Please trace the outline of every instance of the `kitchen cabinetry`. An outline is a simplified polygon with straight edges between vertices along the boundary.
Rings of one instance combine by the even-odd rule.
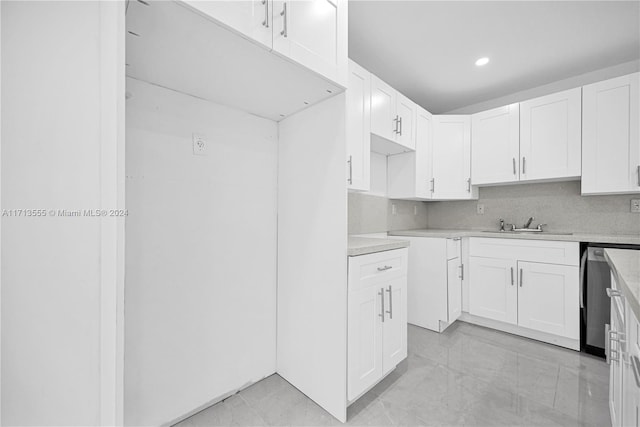
[[[640,82],[640,72],[592,84],[583,87],[582,98],[582,180],[581,187],[583,195],[592,194],[640,193],[640,106],[639,102]]]
[[[581,174],[581,88],[573,89],[537,98],[520,103],[520,181],[528,181],[573,178],[579,178]]]
[[[273,0],[273,50],[340,84],[345,87],[348,66],[347,51],[347,0],[317,0],[289,1]]]
[[[579,349],[579,289],[578,244],[574,242],[563,242],[531,240],[484,238],[469,238],[469,314],[478,318],[489,319],[495,323],[485,325],[571,348]]]
[[[348,189],[367,191],[370,187],[370,98],[371,76],[369,72],[354,62],[350,60],[349,65],[348,86],[346,96],[347,100],[346,113],[347,175]]]
[[[611,315],[610,322],[606,328],[605,335],[606,359],[610,366],[609,389],[609,404],[611,419],[613,427],[630,426],[636,427],[640,426],[640,324],[624,295],[617,284],[615,276],[611,274]]]
[[[407,278],[408,282],[407,289],[408,298],[407,317],[409,323],[438,332],[441,332],[460,317],[462,306],[462,284],[464,267],[461,262],[461,239],[455,239],[418,237],[402,237],[411,242],[409,249],[408,273]]]
[[[374,75],[371,76],[371,118],[372,150],[387,155],[413,151],[415,147],[415,140],[416,104]]]
[[[478,113],[472,115],[472,154],[471,181],[474,185],[485,184],[495,184],[519,181],[520,164],[519,105],[518,103]]]
[[[266,0],[216,1],[207,2],[190,0],[185,2],[192,8],[212,18],[252,40],[310,69],[343,87],[347,85],[347,0],[306,0],[298,1]]]
[[[438,115],[433,117],[434,128],[433,149],[433,157],[432,162],[433,166],[432,199],[478,199],[477,187],[471,186],[471,120],[469,115]]]
[[[407,248],[393,250],[349,258],[348,303],[348,376],[347,399],[352,401],[368,390],[392,370],[407,356]]]
[[[432,180],[433,176],[432,167],[433,129],[433,121],[432,114],[420,107],[417,107],[416,122],[416,135],[415,152],[410,152],[389,156],[387,160],[387,177],[388,183],[387,194],[389,198],[401,199],[428,200],[432,198]]]

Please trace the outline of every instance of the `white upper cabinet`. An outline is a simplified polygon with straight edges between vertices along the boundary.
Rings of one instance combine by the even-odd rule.
[[[371,133],[390,140],[395,140],[395,136],[397,129],[397,122],[395,113],[397,94],[396,90],[374,75],[371,75]]]
[[[520,181],[528,181],[573,178],[579,178],[581,174],[581,88],[573,89],[530,100],[520,103]]]
[[[433,176],[432,167],[433,132],[433,121],[432,114],[420,107],[417,107],[415,135],[416,133],[415,152],[411,152],[389,156],[387,160],[387,179],[388,185],[387,192],[388,198],[423,200],[431,200],[432,180]]]
[[[371,139],[370,130],[370,98],[371,74],[350,59],[349,64],[348,86],[346,96],[347,102],[346,113],[347,117],[346,124],[347,140],[347,183],[349,189],[367,191],[370,187],[370,143]]]
[[[273,50],[293,60],[343,86],[347,85],[348,62],[347,51],[347,0],[302,0],[288,1],[274,0],[272,9],[273,43]]]
[[[297,0],[293,1],[271,0],[241,0],[203,1],[187,0],[185,3],[202,14],[213,18],[227,27],[268,48],[296,62],[343,87],[347,87],[348,60],[347,51],[348,38],[347,29],[347,0]]]
[[[519,128],[520,124],[519,109],[518,103],[478,113],[472,115],[472,159],[471,176],[473,185],[486,184],[495,184],[519,181],[520,160],[519,146],[520,142]]]
[[[400,93],[397,94],[396,110],[398,125],[398,130],[396,133],[396,141],[403,146],[411,149],[415,149],[415,129],[417,105],[409,99]]]
[[[582,126],[582,194],[640,193],[640,142],[639,123],[640,111],[639,106],[640,72],[620,77],[584,86],[582,96],[583,121]]]
[[[373,136],[372,141],[372,150],[387,155],[413,151],[415,147],[416,115],[417,105],[373,74],[371,80],[371,132]]]
[[[271,49],[272,45],[272,16],[271,11],[273,0],[201,1],[193,0],[189,0],[184,3],[204,14],[213,17],[224,25]]]
[[[433,167],[433,180],[432,184],[433,194],[433,199],[473,199],[478,197],[477,188],[471,185],[471,118],[467,115],[438,115],[433,117],[434,128],[433,155],[432,163]]]

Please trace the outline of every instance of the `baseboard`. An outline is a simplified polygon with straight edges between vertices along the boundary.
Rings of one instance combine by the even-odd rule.
[[[555,345],[577,351],[580,351],[580,339],[572,339],[529,329],[515,325],[510,324],[469,314],[464,311],[458,320],[512,334]]]

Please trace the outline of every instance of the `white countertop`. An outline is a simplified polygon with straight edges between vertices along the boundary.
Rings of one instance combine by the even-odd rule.
[[[636,319],[640,319],[640,250],[610,249],[604,249],[605,257],[609,265],[616,280],[635,315]]]
[[[348,256],[355,256],[403,248],[408,247],[411,243],[405,240],[396,239],[378,238],[360,237],[348,236]]]
[[[545,240],[583,242],[621,244],[631,244],[640,245],[640,235],[622,235],[600,234],[580,233],[566,234],[550,232],[543,232],[539,233],[531,232],[485,232],[481,230],[464,230],[424,229],[414,230],[388,231],[389,236],[424,237],[457,238],[458,237],[478,237],[539,240]]]

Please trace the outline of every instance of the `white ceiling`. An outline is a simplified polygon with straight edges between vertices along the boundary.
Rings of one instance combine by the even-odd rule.
[[[640,1],[383,1],[349,0],[349,56],[354,60],[433,113],[442,113],[578,75],[640,58]],[[474,60],[487,55],[492,61],[484,67],[475,67]]]

